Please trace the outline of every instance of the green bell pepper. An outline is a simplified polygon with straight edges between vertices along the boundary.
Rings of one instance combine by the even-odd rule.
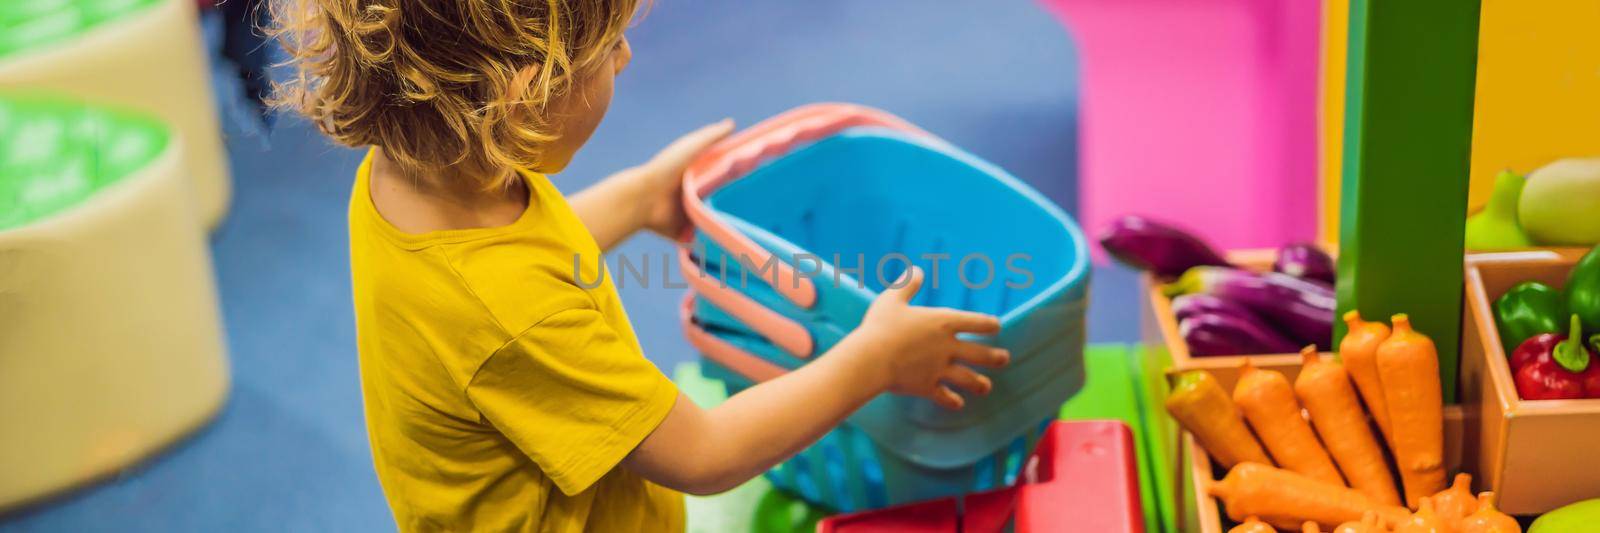
[[[1569,318],[1567,297],[1561,291],[1536,281],[1525,281],[1514,286],[1495,301],[1494,307],[1496,323],[1505,353],[1509,356],[1524,340],[1543,333],[1559,333],[1565,331]]]
[[[1579,315],[1584,330],[1592,332],[1600,331],[1600,245],[1596,245],[1570,271],[1566,286],[1566,303],[1571,313]]]

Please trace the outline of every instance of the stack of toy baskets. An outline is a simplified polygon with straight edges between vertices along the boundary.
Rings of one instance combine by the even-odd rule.
[[[728,384],[730,394],[803,365],[826,351],[857,326],[875,295],[915,263],[927,276],[913,304],[959,308],[999,315],[1003,332],[977,341],[1009,349],[1012,363],[1002,370],[983,370],[995,383],[989,396],[969,396],[965,409],[951,412],[921,398],[881,395],[815,444],[767,474],[774,483],[814,503],[841,511],[854,511],[985,490],[1012,482],[1048,422],[1083,383],[1084,318],[1089,269],[1086,245],[1080,230],[1059,208],[1005,172],[881,111],[844,104],[819,104],[799,108],[756,125],[713,146],[685,172],[685,207],[694,228],[683,237],[678,261],[692,290],[682,309],[685,334],[704,357],[704,373]]]

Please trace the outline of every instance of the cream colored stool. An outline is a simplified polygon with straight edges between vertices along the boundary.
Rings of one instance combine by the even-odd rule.
[[[194,0],[159,0],[156,4],[98,24],[74,36],[0,57],[0,88],[30,87],[59,90],[90,100],[150,111],[175,128],[184,139],[187,155],[183,162],[192,181],[193,196],[199,213],[208,227],[215,227],[226,214],[231,188],[229,173],[211,89],[206,52],[201,40]]]
[[[150,155],[121,167],[134,169],[70,203],[63,201],[30,221],[26,215],[0,224],[0,511],[107,476],[163,448],[209,421],[224,403],[230,382],[206,237],[189,201],[179,138],[162,142],[163,133],[142,144]],[[5,141],[8,123],[15,131],[17,113],[0,105],[0,181],[41,184],[0,198],[0,209],[15,213],[28,207],[17,198],[47,196],[67,181],[37,170],[64,158],[61,154],[31,155],[15,139]],[[116,150],[127,152],[128,143],[109,143],[96,153],[92,141],[59,151],[90,162],[73,168],[108,168]],[[25,128],[30,136],[85,128],[79,121]],[[41,163],[17,170],[28,154]]]

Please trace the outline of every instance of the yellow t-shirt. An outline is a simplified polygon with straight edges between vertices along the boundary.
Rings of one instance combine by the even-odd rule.
[[[357,173],[349,210],[351,263],[360,370],[368,431],[377,474],[401,531],[682,531],[684,519],[682,496],[616,466],[664,419],[677,397],[677,388],[643,355],[609,277],[594,287],[602,260],[596,242],[545,176],[525,172],[530,191],[528,208],[515,223],[503,227],[406,234],[383,220],[369,198],[370,154]],[[575,256],[580,259],[582,279],[574,277]]]

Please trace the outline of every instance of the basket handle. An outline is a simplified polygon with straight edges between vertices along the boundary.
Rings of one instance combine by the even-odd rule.
[[[700,294],[719,308],[727,312],[787,352],[801,358],[809,358],[816,344],[810,333],[804,326],[768,308],[704,272],[695,261],[688,249],[680,247],[678,251],[678,259],[685,279],[692,290]]]
[[[882,127],[929,139],[937,138],[898,118],[878,110],[849,104],[828,103],[804,106],[769,119],[712,146],[688,167],[683,178],[683,199],[686,214],[692,225],[736,257],[748,258],[758,264],[768,264],[773,255],[748,237],[734,229],[703,201],[714,190],[747,174],[761,163],[791,151],[798,146],[835,134],[847,128],[863,126]],[[799,274],[788,262],[775,260],[775,289],[788,300],[805,309],[811,309],[816,303],[817,291],[812,280]],[[681,239],[688,243],[693,232],[687,232]]]
[[[691,345],[705,357],[757,383],[761,383],[780,376],[787,372],[785,369],[749,353],[707,332],[694,322],[692,311],[694,293],[690,292],[686,294],[680,309],[681,322],[685,336]]]

